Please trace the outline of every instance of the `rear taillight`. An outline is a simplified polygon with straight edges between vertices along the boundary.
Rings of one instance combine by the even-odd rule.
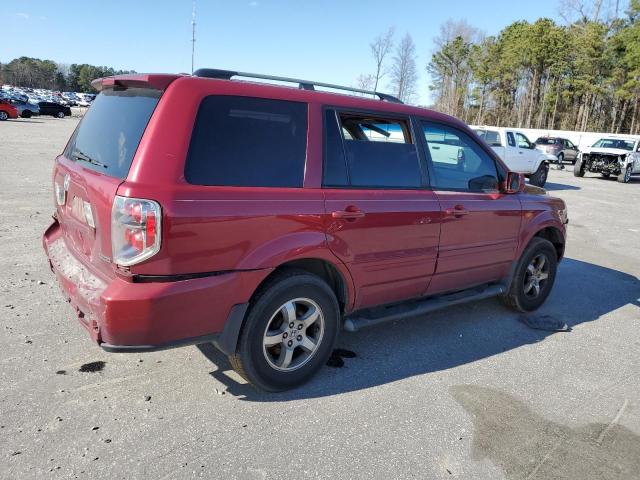
[[[57,203],[60,206],[64,205],[66,200],[66,192],[62,185],[58,182],[58,181],[54,182],[55,195]]]
[[[154,255],[160,250],[161,232],[161,207],[157,202],[150,200],[116,196],[113,203],[111,229],[113,262],[119,265],[126,266],[133,265],[149,258]]]

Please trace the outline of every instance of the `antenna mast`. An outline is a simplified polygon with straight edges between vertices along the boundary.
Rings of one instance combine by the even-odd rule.
[[[192,37],[191,44],[192,42],[191,63],[191,72],[193,75],[194,69],[194,63],[195,47],[196,37],[195,39],[196,17],[196,4],[195,0],[193,0],[192,21]]]

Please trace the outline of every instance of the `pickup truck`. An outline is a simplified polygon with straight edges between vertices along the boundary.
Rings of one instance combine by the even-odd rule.
[[[500,157],[512,171],[524,174],[532,185],[543,187],[547,179],[550,161],[557,161],[556,157],[544,153],[536,149],[536,145],[530,141],[524,134],[513,129],[482,126],[484,127],[472,127],[476,134],[486,142]]]

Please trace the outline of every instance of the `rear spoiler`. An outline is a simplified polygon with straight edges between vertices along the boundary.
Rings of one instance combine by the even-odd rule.
[[[132,87],[145,88],[150,88],[158,90],[165,90],[169,84],[183,75],[169,74],[127,74],[123,75],[112,76],[95,79],[90,83],[98,92],[105,88],[121,87],[124,88]]]

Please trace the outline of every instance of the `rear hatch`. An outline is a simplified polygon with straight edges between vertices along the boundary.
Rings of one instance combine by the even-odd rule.
[[[97,97],[76,129],[62,155],[57,158],[54,173],[54,193],[58,218],[66,245],[83,263],[90,264],[107,276],[113,276],[113,266],[111,262],[111,209],[118,187],[127,176],[140,141],[162,92],[153,88],[139,87],[129,88],[116,86],[116,88],[106,88]]]

